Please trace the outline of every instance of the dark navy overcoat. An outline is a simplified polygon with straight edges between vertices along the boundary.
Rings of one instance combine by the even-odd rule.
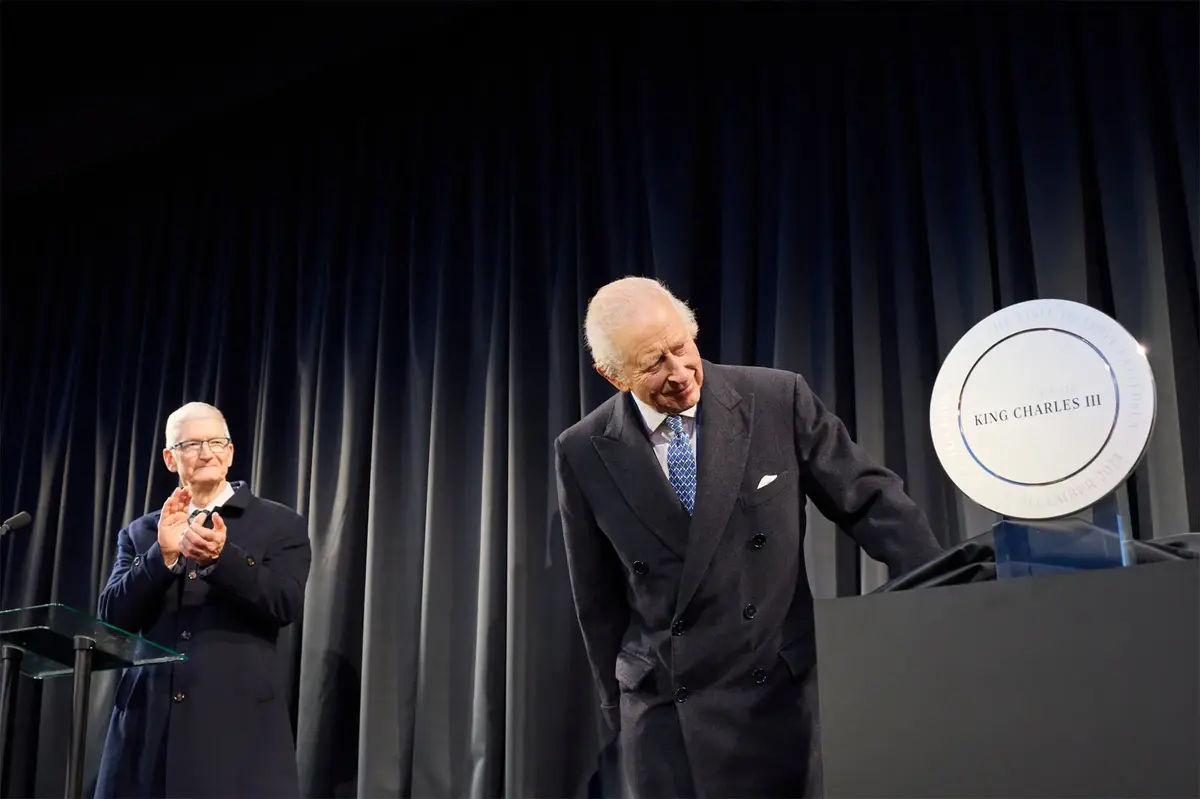
[[[179,574],[166,567],[156,539],[160,510],[144,515],[119,532],[116,564],[99,600],[98,616],[104,621],[187,655],[186,662],[127,668],[119,682],[96,786],[95,797],[295,797],[299,795],[294,741],[285,694],[279,681],[278,632],[301,615],[312,554],[306,523],[294,510],[253,495],[245,483],[237,482],[234,495],[219,511],[227,527],[227,541],[220,558],[206,571],[185,560]]]

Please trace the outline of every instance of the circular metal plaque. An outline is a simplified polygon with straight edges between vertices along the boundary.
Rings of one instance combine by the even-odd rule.
[[[1002,515],[1022,519],[1046,519],[1067,516],[1090,507],[1124,482],[1143,457],[1154,423],[1157,405],[1153,375],[1143,347],[1114,319],[1088,306],[1064,300],[1036,300],[1012,305],[985,318],[964,335],[946,358],[935,382],[930,408],[930,425],[937,456],[953,483],[975,502]]]

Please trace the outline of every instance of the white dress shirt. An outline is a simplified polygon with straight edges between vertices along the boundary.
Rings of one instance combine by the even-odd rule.
[[[665,422],[667,415],[650,407],[631,393],[643,420],[656,456],[664,474],[669,478],[669,470],[667,460],[667,453],[672,434]],[[698,428],[696,416],[698,404],[679,413],[694,457],[697,453],[696,446]]]

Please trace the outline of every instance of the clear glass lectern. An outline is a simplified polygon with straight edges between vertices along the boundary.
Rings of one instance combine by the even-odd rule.
[[[10,795],[10,751],[18,672],[36,680],[74,674],[72,721],[67,770],[66,795],[69,799],[82,796],[82,772],[91,676],[96,671],[183,661],[186,656],[103,622],[87,614],[62,604],[46,604],[0,612],[0,660],[2,667],[0,692],[0,795]]]

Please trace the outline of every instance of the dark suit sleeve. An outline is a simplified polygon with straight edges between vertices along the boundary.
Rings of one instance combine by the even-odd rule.
[[[204,578],[214,589],[231,598],[248,614],[261,622],[277,627],[284,627],[297,619],[303,609],[305,589],[311,563],[311,548],[304,519],[297,515],[287,520],[275,540],[267,549],[261,562],[249,556],[237,543],[227,542],[214,568]]]
[[[615,677],[617,657],[629,622],[629,612],[623,580],[623,568],[611,544],[599,528],[563,451],[561,442],[555,442],[555,457],[559,507],[562,523],[565,550],[576,613],[598,692],[603,717],[610,730],[615,733],[619,728],[619,687]]]
[[[800,460],[803,489],[823,514],[843,529],[874,559],[887,564],[892,578],[905,573],[937,557],[942,551],[924,513],[906,493],[902,481],[896,474],[875,462],[851,438],[841,420],[827,409],[798,374],[795,382],[794,425],[797,453]]]
[[[118,554],[108,581],[99,598],[97,615],[102,621],[129,632],[139,632],[159,608],[163,594],[173,583],[177,575],[165,565],[157,540],[140,556],[136,551],[130,528],[125,527],[118,534]]]

